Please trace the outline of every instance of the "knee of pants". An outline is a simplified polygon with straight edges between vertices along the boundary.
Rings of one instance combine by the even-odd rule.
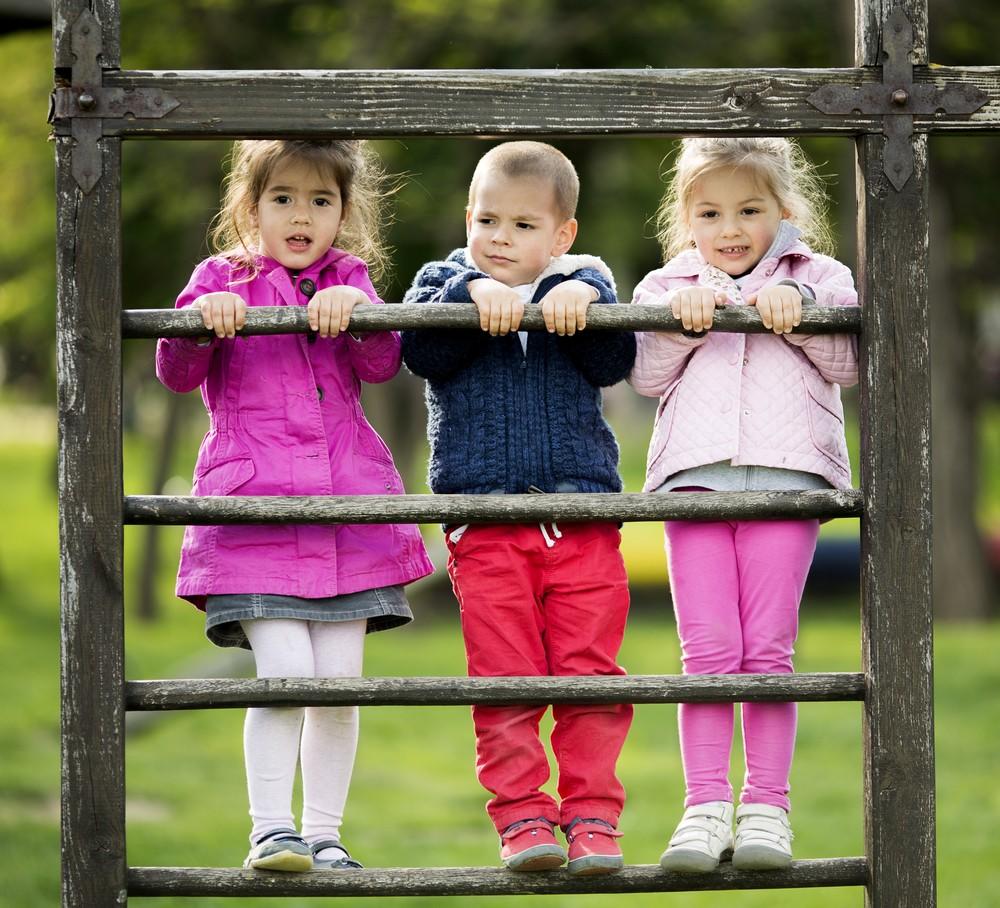
[[[719,626],[701,628],[699,633],[684,637],[681,642],[682,662],[685,674],[728,674],[740,672],[744,657],[742,638],[738,632]]]
[[[776,637],[760,641],[745,647],[740,671],[751,674],[762,673],[788,673],[793,671],[793,641]]]

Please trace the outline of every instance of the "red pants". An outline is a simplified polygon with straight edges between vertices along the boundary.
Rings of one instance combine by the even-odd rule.
[[[459,605],[470,676],[625,675],[616,658],[623,638],[629,603],[627,579],[619,547],[620,535],[615,524],[566,524],[558,537],[554,525],[523,524],[470,526],[456,543],[450,536],[448,570]],[[558,790],[562,806],[540,788],[550,777],[547,755],[539,738],[539,722],[547,707],[472,707],[480,783],[494,795],[486,808],[498,831],[520,819],[542,817],[565,828],[576,817],[603,819],[616,827],[624,801],[624,789],[615,774],[615,766],[633,717],[631,704],[610,705],[554,705],[551,743],[558,767]]]

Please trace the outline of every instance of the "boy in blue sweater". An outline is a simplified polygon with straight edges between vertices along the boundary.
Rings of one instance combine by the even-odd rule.
[[[574,215],[580,185],[573,164],[554,147],[539,142],[510,142],[496,146],[481,158],[472,178],[466,215],[467,247],[421,269],[403,301],[415,303],[476,303],[483,331],[425,330],[403,332],[403,358],[410,371],[426,379],[430,446],[429,485],[437,493],[620,492],[617,443],[601,412],[601,389],[627,377],[635,356],[635,338],[630,332],[585,332],[588,307],[617,303],[612,274],[599,258],[568,254],[578,230]],[[624,632],[629,599],[617,525],[611,523],[447,526],[448,568],[460,610],[470,676],[624,675],[616,660]],[[633,714],[630,704],[597,706],[555,705],[551,744],[558,764],[558,802],[540,788],[549,779],[549,766],[538,732],[545,707],[473,707],[479,781],[493,795],[486,808],[500,835],[502,863],[512,870],[550,870],[567,863],[571,874],[613,873],[624,865],[616,830],[625,795],[614,769]],[[540,305],[548,332],[518,332],[525,305]],[[565,831],[569,854],[553,835],[556,825]]]

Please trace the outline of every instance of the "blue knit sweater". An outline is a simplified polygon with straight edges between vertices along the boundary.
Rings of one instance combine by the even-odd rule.
[[[524,493],[531,485],[546,492],[620,492],[622,485],[618,470],[618,446],[602,413],[600,388],[622,381],[632,369],[636,347],[633,333],[586,330],[569,337],[535,331],[529,333],[526,354],[516,333],[496,338],[480,330],[427,329],[402,332],[403,360],[411,372],[427,380],[426,395],[430,447],[429,486],[434,493]],[[463,249],[453,251],[446,261],[429,263],[420,270],[403,301],[407,303],[471,303],[468,281],[487,276],[472,266]],[[531,302],[536,303],[556,284],[574,278],[593,286],[601,295],[594,305],[617,303],[610,278],[592,266],[571,270],[574,261],[599,262],[584,256],[565,256],[544,273]]]

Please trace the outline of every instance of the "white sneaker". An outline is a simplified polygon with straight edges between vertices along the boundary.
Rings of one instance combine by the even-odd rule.
[[[732,858],[733,866],[738,869],[761,870],[786,869],[792,862],[791,843],[793,836],[786,811],[778,807],[765,804],[741,804],[736,811],[736,829],[735,848]]]
[[[732,855],[733,843],[733,805],[726,801],[712,801],[687,808],[659,862],[662,869],[683,873],[704,873],[715,869],[721,860],[726,860]]]

